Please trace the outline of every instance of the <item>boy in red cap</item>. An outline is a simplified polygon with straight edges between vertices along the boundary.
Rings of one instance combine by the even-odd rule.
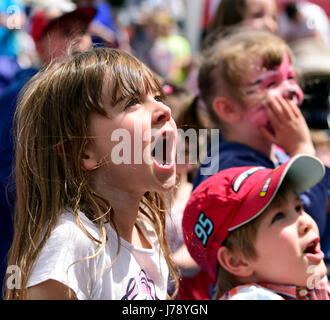
[[[318,228],[314,220],[304,210],[298,194],[307,190],[320,181],[324,174],[324,165],[314,156],[300,154],[275,169],[260,167],[236,167],[221,171],[200,184],[193,192],[184,212],[183,223],[183,230],[186,244],[191,255],[216,284],[215,299],[271,300],[294,299],[329,300],[330,298],[326,274],[327,270],[323,260],[324,255],[320,248],[320,241]]]

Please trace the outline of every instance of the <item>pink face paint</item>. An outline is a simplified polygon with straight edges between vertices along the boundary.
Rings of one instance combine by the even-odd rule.
[[[277,96],[281,95],[285,99],[290,101],[298,106],[303,102],[303,93],[296,81],[296,76],[287,53],[285,53],[283,57],[282,62],[278,67],[264,71],[259,72],[245,90],[244,90],[247,97],[247,101],[255,100],[257,96],[264,96],[268,95]],[[253,103],[247,107],[250,109],[246,112],[246,117],[250,123],[257,127],[263,126],[267,127],[269,121],[265,110],[265,106],[263,102]]]

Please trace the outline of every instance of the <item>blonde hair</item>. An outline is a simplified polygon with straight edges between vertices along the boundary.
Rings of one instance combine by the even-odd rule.
[[[275,197],[266,209],[256,218],[250,222],[230,232],[224,243],[222,245],[226,246],[232,254],[238,253],[243,254],[244,257],[250,259],[257,259],[258,255],[255,249],[255,241],[258,228],[261,222],[267,213],[287,201],[287,197],[289,193],[296,189],[293,182],[285,178],[280,187]],[[218,264],[216,291],[213,297],[216,300],[220,298],[228,291],[235,287],[244,284],[239,282],[237,278],[227,270],[219,263]]]
[[[213,110],[213,101],[218,96],[226,96],[234,99],[243,105],[245,97],[238,87],[248,80],[251,73],[256,71],[256,63],[263,61],[260,67],[266,70],[281,64],[284,53],[288,53],[291,61],[293,57],[290,49],[282,39],[266,31],[237,28],[235,28],[228,34],[224,35],[220,34],[217,40],[211,46],[206,48],[202,56],[198,79],[198,84],[200,91],[201,97],[204,101],[212,118],[219,119]]]
[[[115,213],[109,202],[91,188],[88,182],[88,174],[81,166],[84,150],[88,140],[88,117],[93,110],[107,117],[102,104],[102,89],[105,76],[109,79],[112,94],[111,105],[115,103],[119,93],[123,96],[138,95],[149,92],[162,92],[161,86],[152,72],[141,62],[126,52],[117,49],[99,48],[69,58],[63,62],[53,64],[37,74],[25,88],[19,100],[17,112],[16,178],[17,196],[14,238],[9,257],[9,265],[17,265],[21,272],[21,289],[7,290],[6,299],[22,299],[32,266],[49,237],[62,211],[71,207],[78,225],[91,239],[99,244],[98,254],[106,244],[105,224],[109,222],[118,234],[113,218]],[[142,198],[139,213],[153,225],[177,289],[178,277],[177,272],[171,260],[165,229],[165,203],[163,194],[148,191]],[[101,230],[102,240],[95,239],[85,228],[77,213],[79,209]],[[61,149],[59,154],[58,149],[59,144]]]

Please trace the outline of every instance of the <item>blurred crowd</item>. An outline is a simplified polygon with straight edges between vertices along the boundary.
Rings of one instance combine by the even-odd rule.
[[[205,107],[200,101],[197,110],[198,116],[186,108],[199,92],[197,82],[199,55],[208,45],[216,31],[223,32],[228,28],[238,24],[261,29],[265,29],[282,37],[290,46],[295,56],[295,64],[305,96],[301,108],[311,131],[317,154],[326,165],[330,166],[329,110],[330,106],[330,6],[327,1],[323,1],[324,6],[317,5],[317,1],[283,0],[199,0],[200,8],[200,20],[195,22],[199,37],[198,41],[200,50],[194,53],[189,40],[186,20],[192,0],[0,0],[0,109],[3,116],[0,120],[0,136],[1,217],[0,226],[1,254],[0,261],[4,260],[11,238],[11,219],[7,212],[13,210],[7,206],[10,198],[10,187],[8,193],[8,178],[11,174],[10,166],[12,162],[10,139],[12,111],[8,112],[8,105],[14,105],[22,87],[40,68],[74,50],[83,51],[93,47],[103,46],[117,48],[130,52],[137,57],[159,75],[175,119],[179,127],[187,127],[192,123],[196,124],[194,117],[198,117],[202,123],[200,127],[211,127],[212,119],[208,119],[205,114]],[[178,253],[173,257],[182,268],[184,275],[189,276],[196,271],[197,267],[185,250],[180,229],[183,210],[191,192],[193,177],[198,165],[183,165],[178,167],[178,185],[174,195],[174,203],[171,222],[168,227],[170,241],[173,251]]]
[[[186,29],[187,17],[190,5],[188,1],[180,0],[59,0],[3,0],[0,5],[0,55],[1,59],[0,82],[0,93],[4,90],[19,69],[23,69],[40,64],[36,39],[33,33],[38,32],[43,28],[36,20],[42,11],[47,15],[47,19],[52,19],[67,12],[72,11],[76,7],[86,7],[91,6],[96,9],[96,13],[88,27],[88,34],[92,37],[93,47],[102,46],[117,47],[132,53],[146,64],[163,78],[178,85],[187,85],[190,89],[194,89],[194,83],[189,82],[189,75],[194,73],[194,67],[198,58],[198,52],[192,52],[188,34],[193,31]],[[305,60],[300,64],[305,68],[315,68],[319,60],[319,56],[304,52],[309,48],[319,55],[319,49],[312,48],[304,41],[303,48],[297,44],[303,40],[319,40],[316,44],[324,49],[326,54],[330,40],[329,29],[329,10],[326,3],[323,8],[312,1],[296,1],[283,0],[271,1],[264,9],[262,2],[249,0],[252,4],[250,11],[244,13],[244,17],[234,16],[236,9],[231,10],[230,5],[226,8],[227,1],[223,1],[222,9],[218,10],[221,0],[199,0],[200,21],[196,21],[196,27],[199,31],[198,42],[202,50],[204,40],[210,32],[222,26],[235,25],[241,18],[243,24],[267,29],[278,34],[299,51]],[[243,7],[245,1],[234,0],[232,6]],[[62,26],[63,34],[72,35],[74,29],[65,31]]]

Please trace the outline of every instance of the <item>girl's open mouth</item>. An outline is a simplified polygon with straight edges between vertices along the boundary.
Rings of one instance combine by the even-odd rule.
[[[174,151],[174,133],[171,131],[164,131],[157,139],[151,153],[154,162],[158,168],[165,169],[170,169],[174,166],[175,162]]]

